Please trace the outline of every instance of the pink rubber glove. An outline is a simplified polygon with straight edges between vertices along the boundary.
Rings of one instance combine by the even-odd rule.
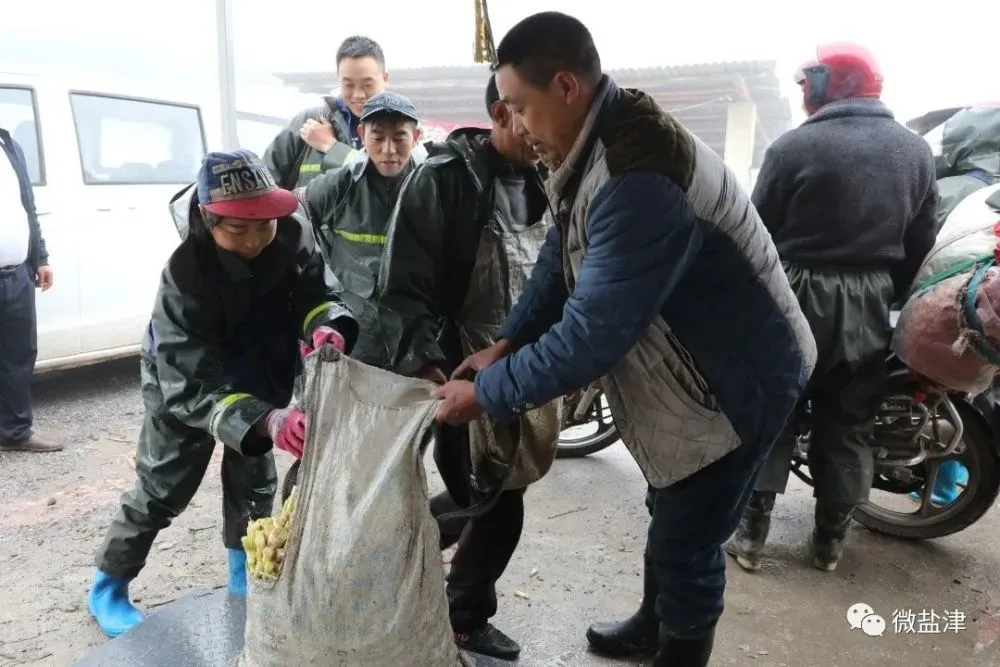
[[[306,418],[304,413],[297,408],[273,409],[266,417],[266,426],[275,447],[288,452],[298,459],[302,457],[306,428]]]
[[[301,350],[303,356],[310,354],[324,345],[329,343],[341,353],[345,353],[346,342],[341,333],[332,327],[324,326],[320,326],[313,332],[312,339],[312,346],[302,345]]]

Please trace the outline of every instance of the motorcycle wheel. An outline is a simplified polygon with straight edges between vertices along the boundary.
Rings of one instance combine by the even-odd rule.
[[[561,436],[556,451],[556,458],[564,459],[581,458],[597,452],[606,448],[618,441],[620,437],[615,426],[611,424],[593,435],[578,439],[565,439]]]
[[[871,530],[883,534],[900,538],[917,540],[939,538],[959,532],[979,520],[993,505],[1000,491],[1000,459],[987,431],[973,411],[959,406],[964,428],[963,441],[966,448],[958,458],[970,472],[967,487],[954,502],[944,507],[931,507],[931,511],[922,516],[919,509],[912,513],[899,512],[868,502],[858,507],[854,513],[854,519]]]
[[[601,402],[591,409],[588,423],[597,423],[597,431],[590,435],[576,438],[569,436],[565,428],[561,434],[556,452],[556,458],[565,459],[582,458],[607,448],[619,440],[620,436],[615,425],[610,416],[610,409],[604,405],[605,398],[599,395],[594,404]]]

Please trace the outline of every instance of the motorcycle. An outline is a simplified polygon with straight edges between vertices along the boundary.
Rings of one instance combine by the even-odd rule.
[[[605,449],[618,441],[619,435],[605,397],[598,383],[594,383],[585,389],[563,397],[562,413],[563,417],[562,430],[556,452],[556,458],[581,458]],[[596,431],[590,435],[572,436],[566,432],[570,429],[594,425]]]
[[[912,374],[895,355],[889,354],[887,390],[876,419],[873,442],[876,467],[872,490],[889,492],[892,503],[886,508],[872,499],[855,509],[854,519],[875,532],[907,539],[926,539],[942,537],[961,531],[982,517],[996,501],[1000,487],[1000,410],[989,393],[973,398],[944,391],[928,385]],[[564,398],[564,429],[557,450],[558,458],[580,458],[604,449],[618,440],[618,433],[600,388],[593,386]],[[931,496],[940,463],[955,458],[967,468],[969,477],[964,490],[953,503],[943,506],[932,503]],[[807,407],[798,426],[798,437],[791,472],[811,486],[812,480],[807,472],[810,437],[810,415]],[[596,426],[594,434],[582,437],[569,435],[565,431],[585,424]],[[913,491],[920,494],[919,506],[908,497]]]

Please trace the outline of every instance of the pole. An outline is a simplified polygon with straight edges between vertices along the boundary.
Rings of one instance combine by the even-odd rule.
[[[236,149],[239,145],[236,117],[236,100],[233,37],[233,0],[216,0],[218,64],[220,98],[221,136],[224,150]]]

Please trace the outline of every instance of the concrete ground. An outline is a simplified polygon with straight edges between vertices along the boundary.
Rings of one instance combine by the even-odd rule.
[[[812,509],[809,489],[797,486],[780,501],[767,562],[759,574],[749,575],[731,566],[726,613],[719,628],[713,666],[844,667],[903,665],[907,667],[1000,666],[1000,549],[996,511],[959,535],[927,543],[906,543],[884,538],[855,526],[845,559],[836,574],[823,574],[810,568],[806,546]],[[36,390],[38,429],[66,443],[66,451],[50,455],[0,454],[0,499],[9,510],[0,530],[0,667],[19,665],[68,666],[105,641],[86,613],[84,597],[93,573],[93,557],[122,490],[133,484],[132,453],[141,418],[137,362],[130,360],[41,379]],[[631,614],[641,590],[641,559],[646,521],[643,478],[621,444],[586,459],[556,462],[552,472],[527,494],[528,517],[521,545],[500,585],[502,596],[496,624],[523,644],[522,665],[580,667],[621,664],[587,654],[584,632],[589,622]],[[221,492],[216,463],[193,504],[156,542],[148,565],[132,589],[141,606],[152,612],[194,588],[215,588],[225,583],[225,558],[221,543]],[[855,603],[867,604],[887,621],[884,635],[872,637],[850,627],[845,613]],[[895,611],[913,611],[918,632],[896,632],[892,619]],[[932,614],[959,611],[962,628],[934,627]],[[290,462],[280,454],[282,470]]]

